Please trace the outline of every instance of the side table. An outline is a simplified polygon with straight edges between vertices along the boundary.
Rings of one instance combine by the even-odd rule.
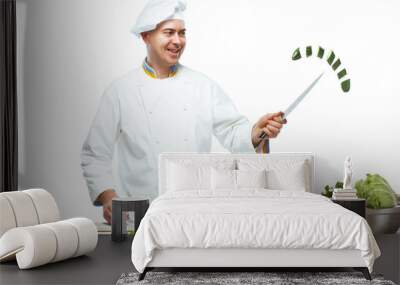
[[[112,241],[122,241],[126,239],[127,233],[127,226],[126,219],[130,212],[134,212],[134,231],[136,231],[149,206],[149,199],[117,198],[112,199],[112,233],[111,237]]]
[[[332,199],[332,202],[336,203],[349,210],[354,212],[358,214],[362,217],[365,218],[366,216],[366,201],[367,200],[358,198],[356,199]]]

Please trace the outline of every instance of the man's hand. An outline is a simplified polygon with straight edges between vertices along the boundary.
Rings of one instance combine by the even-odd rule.
[[[107,189],[99,195],[98,200],[102,205],[103,207],[103,216],[105,220],[106,220],[108,224],[111,224],[112,210],[112,199],[117,196],[116,192],[112,189]]]
[[[286,124],[286,119],[283,120],[282,117],[284,113],[282,112],[278,112],[276,113],[267,114],[261,117],[258,121],[253,127],[251,136],[253,145],[255,147],[257,147],[260,142],[263,140],[259,138],[259,137],[263,131],[268,135],[268,138],[273,138],[277,137],[280,131],[283,126],[283,124]]]

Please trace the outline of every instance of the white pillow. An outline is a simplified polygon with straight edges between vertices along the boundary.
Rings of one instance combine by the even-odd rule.
[[[243,188],[267,188],[267,182],[266,173],[265,169],[259,170],[240,170],[222,169],[218,169],[212,168],[212,189],[217,191],[226,190],[237,190]]]
[[[167,191],[181,191],[197,189],[211,189],[211,168],[207,166],[200,166],[177,164],[172,162],[168,164],[167,179]]]
[[[264,169],[260,170],[238,170],[236,171],[237,177],[237,187],[238,189],[243,188],[267,188],[267,180],[266,171],[267,170]]]
[[[236,164],[236,159],[229,157],[215,157],[210,159],[210,167],[217,169],[230,169],[232,170],[237,169]]]
[[[267,189],[282,190],[305,191],[311,191],[311,183],[309,180],[310,172],[308,160],[284,159],[255,160],[247,159],[240,159],[238,162],[238,166],[240,170],[259,170],[266,169]]]
[[[236,190],[236,170],[228,169],[220,169],[212,168],[211,174],[212,180],[212,189],[215,190]]]
[[[268,184],[267,189],[281,190],[306,191],[307,191],[307,184],[305,172],[305,167],[304,163],[296,165],[292,168],[282,169],[271,169],[267,171],[267,178]]]

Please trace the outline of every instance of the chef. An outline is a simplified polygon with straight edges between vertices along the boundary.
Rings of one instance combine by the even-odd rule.
[[[179,63],[180,58],[185,48],[186,43],[183,13],[187,4],[182,0],[150,0],[139,16],[132,32],[143,40],[147,49],[147,55],[140,67],[134,69],[112,83],[105,91],[83,147],[81,155],[81,164],[92,202],[96,205],[102,205],[104,219],[110,223],[111,219],[111,201],[115,196],[145,197],[154,199],[158,194],[157,177],[158,155],[163,152],[210,152],[213,135],[229,152],[260,152],[265,149],[266,141],[258,137],[263,131],[271,138],[275,138],[286,121],[282,120],[282,112],[267,114],[261,117],[256,124],[251,125],[247,118],[239,114],[231,99],[227,96],[218,84],[206,76]],[[112,168],[114,149],[118,160],[118,168],[119,187],[116,187]]]

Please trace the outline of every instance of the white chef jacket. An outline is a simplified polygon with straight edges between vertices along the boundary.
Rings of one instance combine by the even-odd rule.
[[[81,159],[81,164],[92,202],[96,204],[97,196],[107,189],[114,189],[119,196],[140,197],[146,197],[153,199],[158,196],[158,155],[163,152],[210,152],[213,134],[225,148],[232,152],[255,152],[251,139],[251,125],[247,118],[239,114],[232,101],[215,82],[205,76],[180,64],[175,76],[162,79],[154,79],[147,75],[141,67],[131,71],[121,78],[113,82],[105,91],[98,110],[82,148]],[[115,145],[118,145],[116,153],[118,163],[119,189],[114,182],[112,170],[112,163]]]

